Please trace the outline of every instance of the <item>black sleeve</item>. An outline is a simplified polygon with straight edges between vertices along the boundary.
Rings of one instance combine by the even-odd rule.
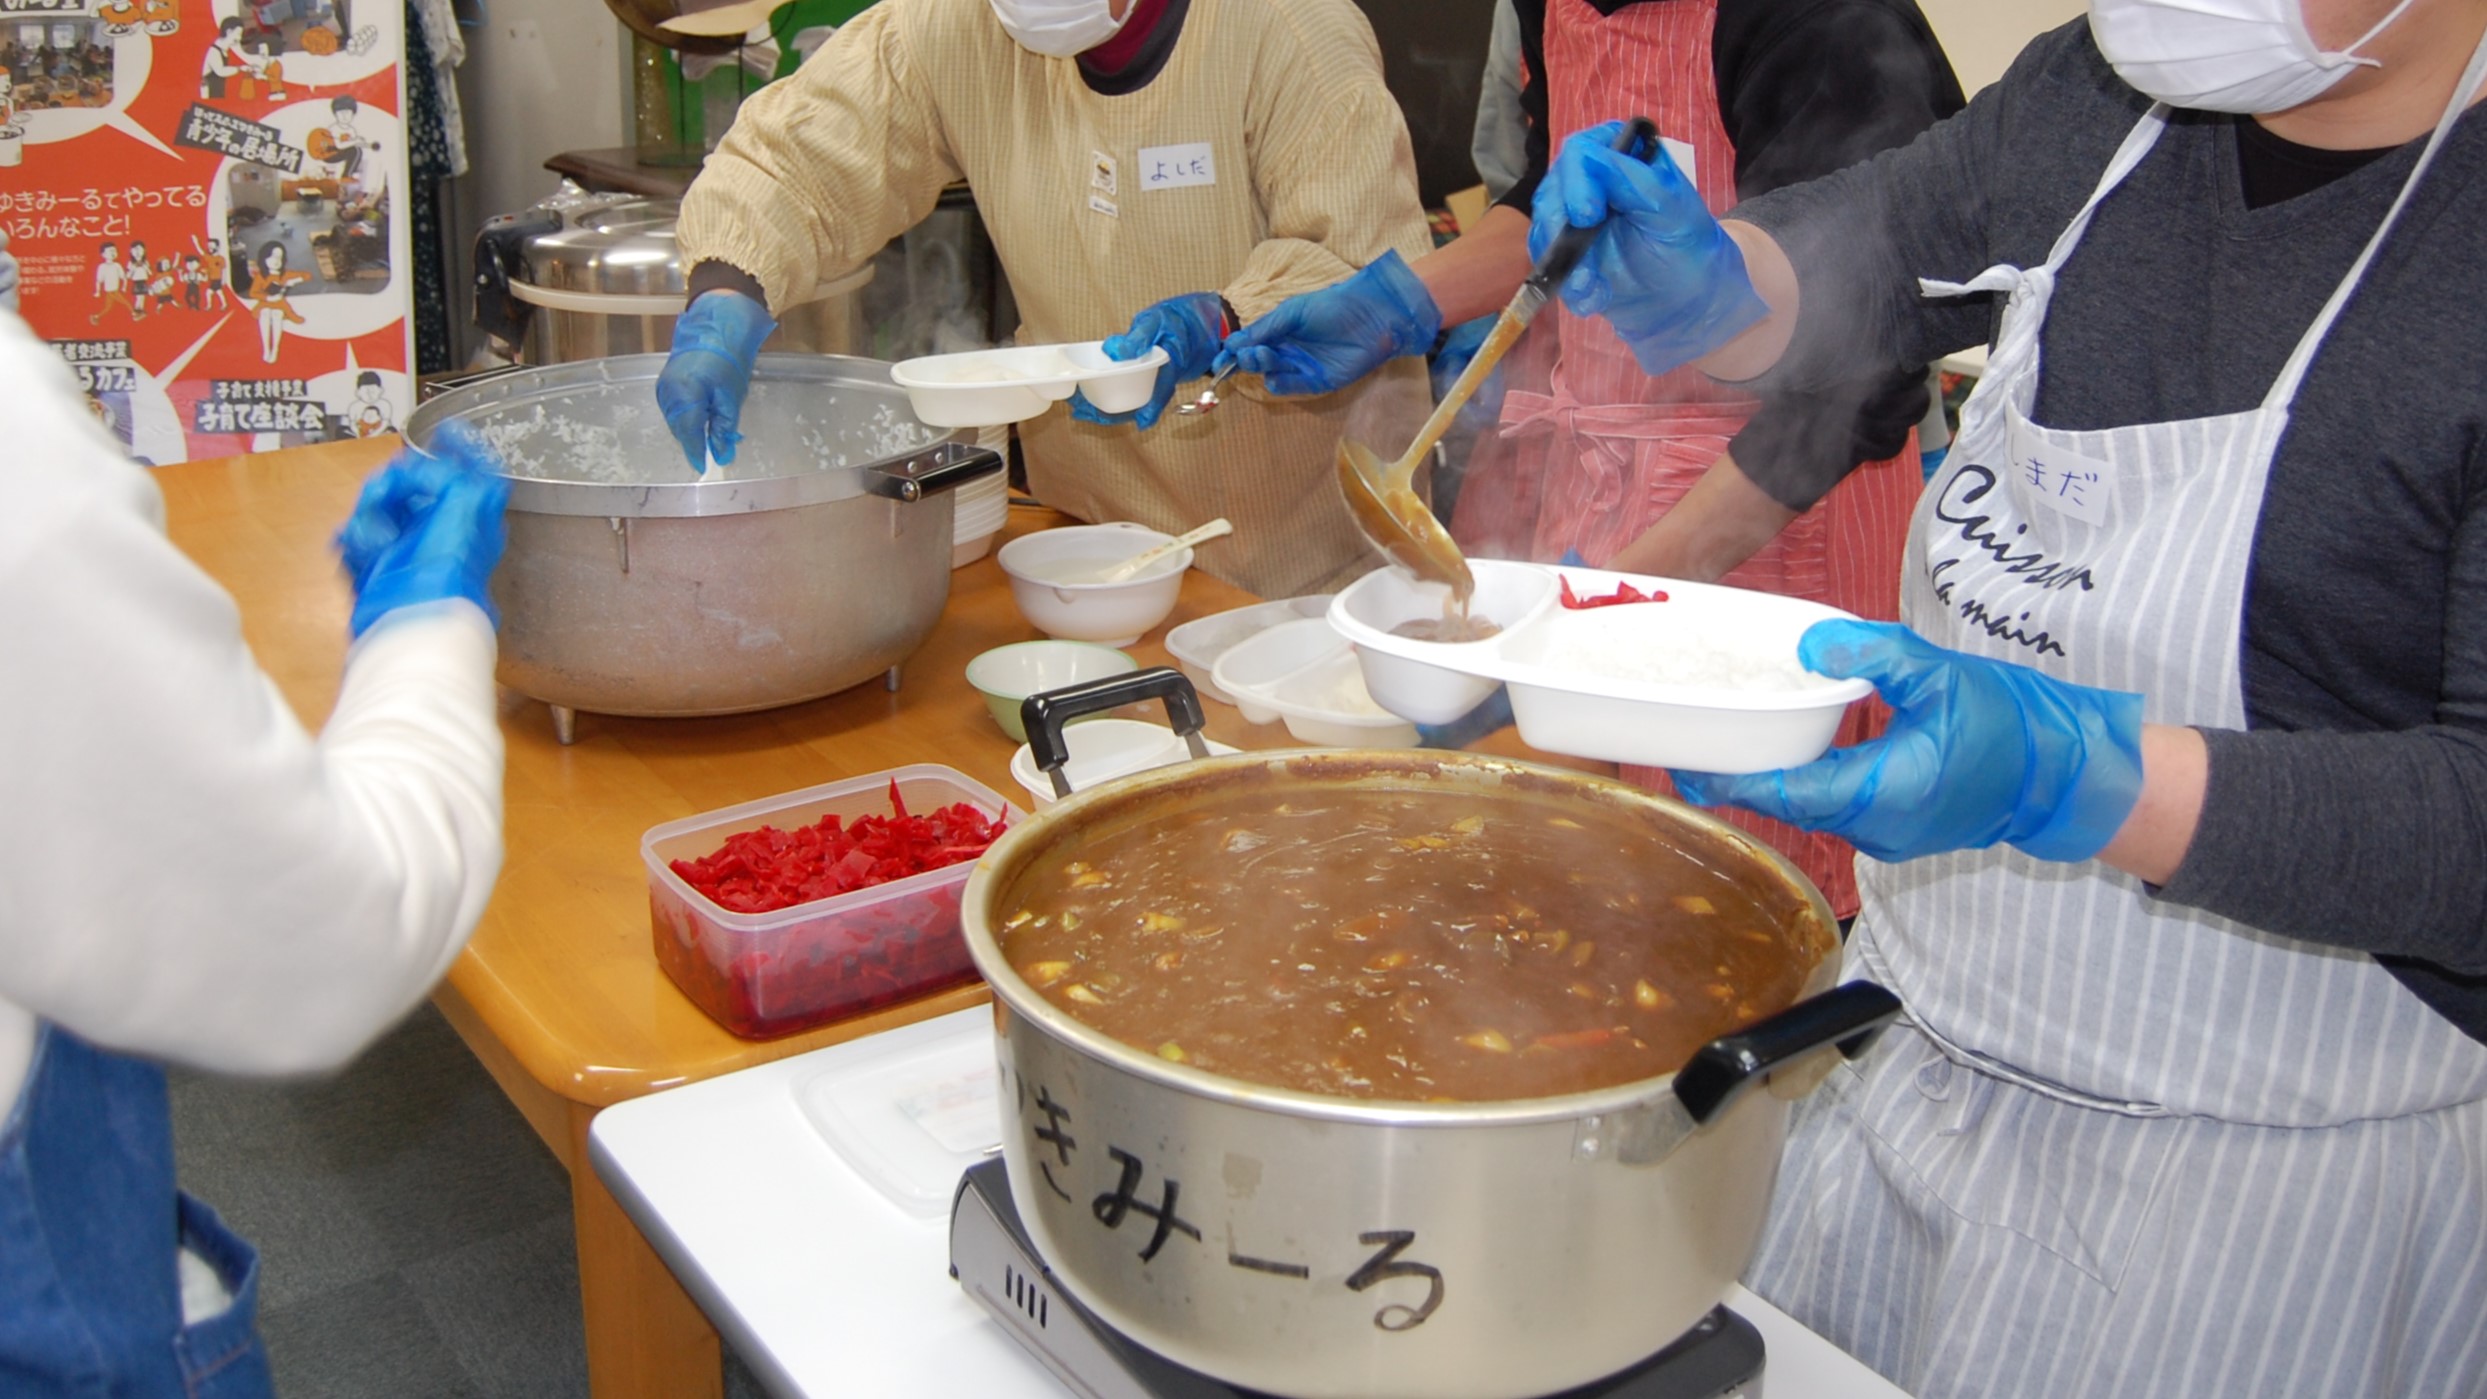
[[[725,290],[737,292],[749,297],[767,310],[767,299],[764,290],[756,278],[741,269],[720,261],[708,260],[694,265],[686,279],[686,303],[711,290]]]
[[[1521,104],[1527,123],[1526,144],[1527,166],[1525,172],[1496,203],[1529,215],[1537,186],[1549,168],[1551,152],[1549,133],[1549,101],[1544,75],[1545,66],[1543,42],[1546,0],[1514,0],[1513,8],[1518,21],[1524,68]]]
[[[2210,757],[2208,791],[2186,860],[2159,896],[2291,937],[2430,964],[2438,991],[2468,977],[2473,993],[2487,995],[2487,885],[2487,490],[2477,490],[2453,540],[2442,642],[2442,677],[2432,725],[2390,732],[2205,731]],[[2395,973],[2442,1008],[2420,979],[2396,964]]]
[[[1722,0],[1714,28],[1713,66],[1722,123],[1736,154],[1739,199],[1826,175],[1911,140],[1931,125],[1961,110],[1966,102],[1948,60],[1912,0]]]
[[[1722,0],[1714,28],[1713,65],[1723,125],[1736,153],[1737,197],[1744,199],[1829,174],[1908,141],[1966,104],[1949,63],[1912,0]],[[1783,507],[1807,510],[1858,465],[1896,455],[1928,410],[1931,396],[1924,365],[1902,365],[1877,375],[1815,391],[1766,393],[1754,417],[1730,444],[1730,455],[1748,478]]]

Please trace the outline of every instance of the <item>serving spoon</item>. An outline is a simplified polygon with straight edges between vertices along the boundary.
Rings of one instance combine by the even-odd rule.
[[[1231,533],[1233,526],[1227,518],[1219,517],[1168,541],[1102,570],[1091,577],[1066,581],[1097,583],[1114,583],[1130,578],[1164,557],[1201,542]]]
[[[1235,363],[1230,361],[1226,366],[1218,370],[1194,401],[1178,406],[1177,413],[1182,416],[1189,416],[1205,414],[1215,409],[1221,402],[1216,389],[1235,371]]]
[[[1403,453],[1388,465],[1361,443],[1342,437],[1337,458],[1338,481],[1352,516],[1366,539],[1395,563],[1423,579],[1448,585],[1454,604],[1463,607],[1474,590],[1474,577],[1454,541],[1412,487],[1415,470],[1444,434],[1459,411],[1551,296],[1554,286],[1573,269],[1595,239],[1599,226],[1569,226],[1557,234],[1512,298],[1473,357]],[[1657,129],[1647,117],[1636,117],[1623,126],[1612,148],[1636,159],[1649,160],[1657,151]]]

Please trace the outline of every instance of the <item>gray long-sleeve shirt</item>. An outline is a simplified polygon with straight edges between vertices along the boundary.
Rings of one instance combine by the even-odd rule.
[[[2209,733],[2210,789],[2188,858],[2159,896],[2302,940],[2372,951],[2417,993],[2475,1037],[2487,1039],[2487,316],[2487,119],[2474,110],[2456,128],[2307,375],[2272,469],[2255,539],[2242,636],[2247,731]],[[2103,206],[2061,276],[2044,333],[2036,417],[2053,428],[2084,430],[2241,411],[2258,402],[2403,185],[2423,140],[2301,196],[2257,209],[2245,206],[2233,117],[2180,112],[2149,157]],[[1831,177],[1745,202],[1734,214],[1771,232],[1797,265],[1804,307],[1795,345],[1762,384],[1800,386],[1855,378],[1861,354],[1909,365],[1992,339],[2001,299],[1922,300],[1916,277],[1965,280],[1993,264],[2037,265],[2095,186],[2112,153],[2149,105],[2113,75],[2079,20],[2032,43],[2002,82],[1908,147]]]

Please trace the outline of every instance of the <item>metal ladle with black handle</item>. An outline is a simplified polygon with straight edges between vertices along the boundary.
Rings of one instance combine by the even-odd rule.
[[[1348,438],[1341,441],[1337,462],[1340,486],[1351,513],[1367,540],[1394,562],[1422,579],[1447,584],[1455,604],[1463,608],[1474,589],[1474,578],[1455,543],[1413,488],[1414,471],[1449,427],[1453,419],[1592,244],[1602,225],[1565,227],[1550,243],[1459,377],[1398,460],[1386,466],[1370,448]],[[1637,160],[1649,161],[1658,151],[1658,132],[1648,117],[1634,117],[1614,139],[1613,149]]]

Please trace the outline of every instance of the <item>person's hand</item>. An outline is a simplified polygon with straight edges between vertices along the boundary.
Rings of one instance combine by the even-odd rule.
[[[732,463],[740,439],[739,416],[760,347],[777,325],[759,301],[734,291],[710,290],[693,300],[676,322],[669,357],[656,383],[656,397],[663,417],[695,470],[704,473],[709,457],[721,464]]]
[[[1144,429],[1158,422],[1181,381],[1207,374],[1228,327],[1224,304],[1216,292],[1195,292],[1172,297],[1140,310],[1127,331],[1104,340],[1102,347],[1107,356],[1120,362],[1141,358],[1153,347],[1164,347],[1169,359],[1159,370],[1149,402],[1129,413],[1106,413],[1092,405],[1082,393],[1074,392],[1070,409],[1075,420],[1102,424],[1133,423]]]
[[[0,230],[0,310],[15,312],[19,310],[19,267],[13,256],[8,251],[8,237],[5,230]]]
[[[354,511],[335,540],[357,597],[349,628],[357,639],[385,614],[402,607],[454,598],[471,600],[498,624],[486,585],[503,549],[508,482],[496,472],[492,450],[467,427],[454,422],[443,425],[430,454],[410,447],[366,481]]]
[[[1482,343],[1501,318],[1497,312],[1464,322],[1447,333],[1429,361],[1429,373],[1436,403],[1444,400],[1473,360]],[[1490,421],[1498,418],[1504,385],[1500,364],[1490,369],[1460,413],[1463,418],[1475,417]]]
[[[1332,392],[1352,384],[1397,356],[1427,353],[1441,332],[1441,316],[1435,301],[1415,274],[1393,250],[1336,285],[1290,298],[1228,338],[1218,359],[1261,377],[1272,392],[1282,395],[1306,395]]]
[[[1877,859],[1900,860],[2005,842],[2043,860],[2075,861],[2094,856],[2114,838],[2142,792],[2141,696],[2074,685],[2029,668],[1944,650],[1897,624],[1834,620],[1813,624],[1800,640],[1799,660],[1821,675],[1868,678],[1896,712],[1887,734],[1796,768],[1742,776],[1677,773],[1677,790],[1694,803],[1737,805],[1799,826],[1839,835]]]
[[[1515,722],[1507,690],[1498,685],[1489,696],[1465,714],[1439,725],[1417,725],[1420,747],[1454,750],[1462,749]]]
[[[1649,164],[1610,149],[1622,123],[1609,122],[1577,132],[1567,140],[1534,195],[1529,247],[1532,260],[1540,258],[1562,228],[1604,225],[1585,257],[1560,286],[1561,299],[1574,314],[1606,316],[1646,372],[1657,375],[1715,351],[1769,312],[1750,284],[1740,251],[1663,149]]]

